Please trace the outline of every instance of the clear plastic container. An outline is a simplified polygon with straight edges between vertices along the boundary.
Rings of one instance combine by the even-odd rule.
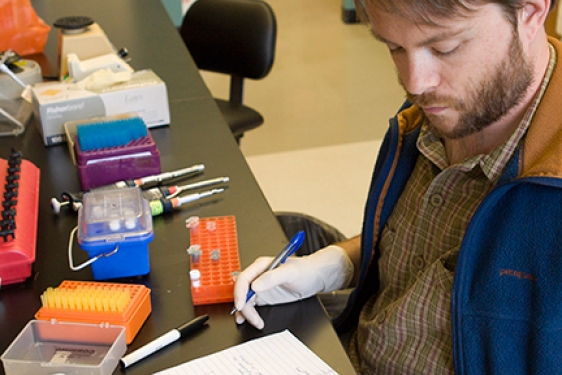
[[[151,213],[148,202],[143,197],[139,187],[129,188],[101,189],[88,192],[83,197],[83,204],[79,211],[78,220],[78,242],[83,250],[87,251],[91,259],[98,258],[95,262],[91,263],[93,275],[96,280],[101,280],[124,277],[144,275],[150,271],[148,248],[148,243],[154,238]]]
[[[0,357],[3,363],[6,375],[24,374],[47,375],[58,373],[63,373],[67,375],[98,375],[111,374],[126,351],[125,334],[125,327],[103,324],[98,325],[78,323],[32,320],[24,328]]]
[[[78,237],[81,243],[108,242],[122,241],[132,237],[141,237],[152,233],[152,220],[149,208],[145,205],[140,188],[136,187],[126,188],[102,189],[94,190],[84,194],[82,207],[79,216],[79,228]]]

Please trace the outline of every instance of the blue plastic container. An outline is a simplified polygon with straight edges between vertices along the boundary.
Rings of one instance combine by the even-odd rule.
[[[154,239],[152,218],[148,202],[143,197],[140,189],[136,187],[107,190],[95,190],[84,194],[82,206],[79,211],[78,222],[78,242],[81,248],[88,253],[94,279],[99,280],[145,275],[150,272],[150,265],[148,244]]]

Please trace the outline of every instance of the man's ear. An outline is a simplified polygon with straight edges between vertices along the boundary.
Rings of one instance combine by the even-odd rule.
[[[527,42],[532,42],[536,37],[540,30],[544,30],[544,25],[550,9],[551,0],[528,0],[518,12],[518,25],[521,37],[526,38]]]

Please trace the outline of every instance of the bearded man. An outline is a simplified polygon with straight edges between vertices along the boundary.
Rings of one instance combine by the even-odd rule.
[[[261,329],[264,324],[254,305],[283,303],[350,286],[354,288],[345,310],[334,321],[337,327],[353,327],[355,331],[348,352],[359,374],[495,374],[562,373],[562,299],[557,295],[562,279],[562,67],[558,62],[562,54],[562,43],[547,36],[543,24],[553,4],[548,0],[357,0],[356,5],[376,39],[387,45],[408,100],[393,118],[377,159],[360,236],[326,247],[308,256],[291,258],[279,268],[262,274],[270,260],[262,257],[240,274],[234,290],[238,324],[246,321]],[[247,303],[245,297],[250,284],[257,295]]]

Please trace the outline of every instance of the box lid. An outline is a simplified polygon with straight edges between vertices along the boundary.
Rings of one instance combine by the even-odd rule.
[[[43,375],[58,373],[93,375],[110,375],[117,366],[119,359],[126,353],[125,332],[125,327],[113,325],[31,320],[13,341],[0,358],[3,363],[7,375],[25,373]]]
[[[115,242],[130,241],[152,237],[153,228],[152,223],[152,218],[148,202],[143,198],[140,188],[136,187],[130,188],[105,189],[98,189],[85,193],[83,197],[83,204],[79,211],[78,222],[78,240],[80,244],[98,242],[111,243]]]

